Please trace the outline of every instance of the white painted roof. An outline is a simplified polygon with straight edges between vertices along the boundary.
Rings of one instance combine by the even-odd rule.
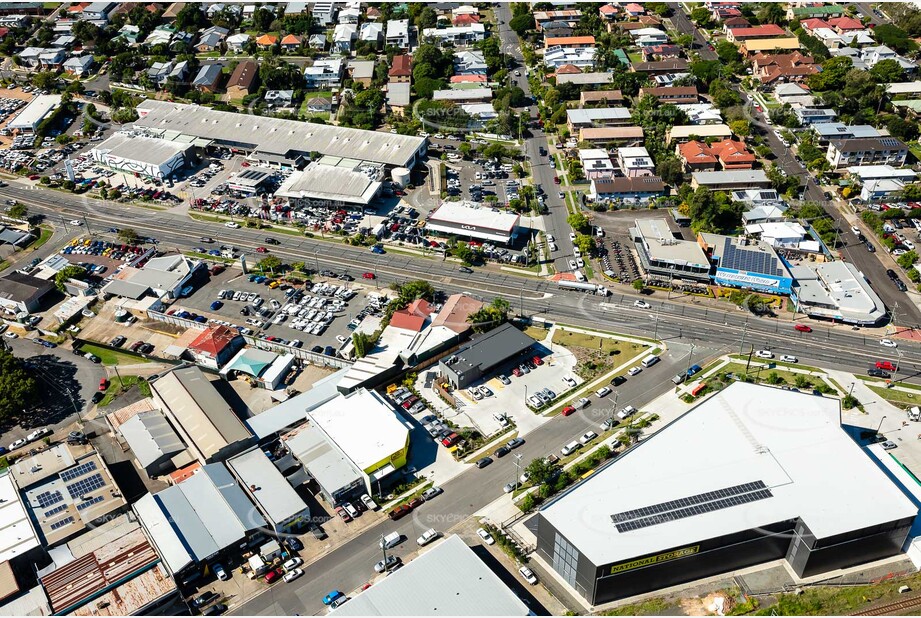
[[[40,542],[37,533],[32,524],[11,473],[7,472],[0,477],[0,562],[4,562],[21,555],[38,546]]]
[[[839,425],[839,400],[763,386],[737,382],[694,408],[540,511],[545,518],[597,566],[800,517],[818,539],[916,515],[918,510]],[[770,490],[772,497],[625,532],[618,532],[611,515],[762,480]]]
[[[493,210],[485,207],[481,208],[458,202],[446,202],[431,214],[427,224],[433,225],[446,224],[475,226],[479,228],[483,228],[500,231],[506,234],[511,233],[518,224],[521,217],[517,214]]]

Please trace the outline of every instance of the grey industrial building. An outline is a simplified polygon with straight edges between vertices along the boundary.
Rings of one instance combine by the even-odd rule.
[[[412,168],[424,158],[427,150],[427,140],[423,138],[351,128],[212,110],[206,107],[147,99],[137,106],[139,117],[135,124],[168,139],[182,139],[195,138],[248,154],[252,159],[290,167],[315,153],[337,157],[350,158],[391,167]]]
[[[546,505],[527,523],[537,536],[537,552],[576,592],[595,605],[783,558],[798,577],[807,577],[900,554],[919,509],[864,450],[841,428],[839,400],[738,381],[700,404]]]
[[[475,337],[471,343],[450,356],[441,360],[438,366],[440,375],[447,380],[456,388],[465,388],[488,374],[494,369],[526,351],[535,343],[533,339],[512,325],[506,323],[484,334]]]

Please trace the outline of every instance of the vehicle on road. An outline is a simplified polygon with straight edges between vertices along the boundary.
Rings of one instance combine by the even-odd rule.
[[[635,367],[631,367],[627,372],[627,375],[633,377],[637,375],[642,372],[642,368],[637,366],[633,366]]]
[[[444,492],[439,486],[434,486],[425,490],[421,495],[421,496],[424,501],[429,501]]]
[[[302,576],[304,572],[301,568],[297,568],[288,572],[284,575],[283,580],[285,583],[289,583]]]
[[[386,559],[378,561],[374,566],[374,570],[378,573],[382,573],[393,568],[399,561],[400,563],[400,558],[393,555],[388,555]]]
[[[341,591],[337,590],[333,590],[324,596],[322,601],[324,605],[330,605],[335,602],[345,597],[345,596]]]
[[[890,339],[881,339],[879,342],[882,346],[890,348],[897,348],[897,343]]]
[[[652,308],[650,304],[644,301],[640,300],[636,300],[633,304],[634,307],[642,309],[647,309]]]
[[[506,445],[511,449],[517,448],[525,443],[524,438],[516,437],[509,441]]]
[[[239,224],[235,222],[226,222],[224,226],[232,229],[236,229],[241,228]]]
[[[795,326],[794,324],[794,329],[800,332],[809,333],[813,331],[813,330],[810,326],[803,324],[796,324]]]
[[[579,441],[582,445],[586,445],[590,443],[590,442],[598,437],[594,431],[588,431],[580,437]]]
[[[582,446],[578,441],[572,441],[564,446],[561,450],[562,456],[567,456],[572,454]]]
[[[476,461],[475,465],[479,469],[485,468],[493,462],[492,458],[487,456],[480,459]]]
[[[603,398],[605,397],[612,392],[610,388],[606,386],[596,391],[596,396],[599,398]]]
[[[561,412],[561,415],[565,417],[575,413],[576,412],[576,408],[571,405],[564,407]]]
[[[755,354],[758,358],[768,359],[772,359],[775,355],[769,350],[757,350]]]
[[[783,355],[779,358],[782,362],[793,363],[798,363],[798,359],[796,356],[788,355]]]

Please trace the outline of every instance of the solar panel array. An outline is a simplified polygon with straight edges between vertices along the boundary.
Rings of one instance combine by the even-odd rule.
[[[771,253],[753,249],[740,248],[733,243],[731,238],[726,238],[720,261],[720,267],[767,275],[783,276],[783,272],[778,266],[776,257]]]
[[[106,484],[101,474],[98,473],[66,486],[68,492],[72,497],[76,498],[87,494],[94,490],[105,486]]]
[[[879,139],[879,143],[883,145],[889,147],[898,147],[902,145],[898,139],[884,137]]]
[[[36,498],[39,508],[45,508],[63,500],[63,497],[60,491],[54,490],[56,491],[47,491],[37,495]]]
[[[105,499],[104,496],[97,496],[87,500],[86,500],[77,505],[77,510],[81,511],[93,505],[103,501]]]
[[[752,502],[772,497],[772,493],[761,480],[748,483],[637,509],[612,515],[611,519],[619,532],[623,533],[701,514]]]
[[[44,514],[46,518],[56,514],[65,511],[68,507],[67,503],[56,507],[48,511]]]
[[[66,470],[60,474],[61,481],[69,481],[84,475],[92,471],[97,469],[95,461],[90,461],[76,467]]]
[[[74,522],[74,517],[69,516],[61,520],[50,525],[50,530],[56,530],[70,524]]]

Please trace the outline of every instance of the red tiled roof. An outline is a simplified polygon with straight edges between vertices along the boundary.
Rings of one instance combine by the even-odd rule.
[[[630,3],[624,7],[626,12],[633,13],[644,13],[645,9],[640,4],[634,3]]]
[[[489,80],[486,75],[455,75],[450,78],[450,83],[485,83]]]
[[[0,39],[1,39],[6,36],[9,32],[9,28],[4,27],[0,27]]]
[[[480,16],[471,14],[459,14],[453,18],[453,25],[458,26],[465,26],[480,23]]]
[[[418,332],[422,330],[426,320],[425,316],[414,315],[409,313],[406,309],[393,312],[389,325],[393,327]]]
[[[851,17],[844,16],[844,17],[833,18],[828,20],[828,25],[839,30],[839,31],[848,30],[864,30],[865,28],[861,21]]]
[[[756,158],[747,149],[743,142],[727,139],[712,143],[709,147],[705,142],[691,141],[681,145],[679,151],[684,159],[691,164],[714,163],[718,160],[724,165],[754,164]]]
[[[433,308],[429,302],[424,299],[416,299],[405,308],[407,312],[414,315],[420,315],[425,317],[429,316],[433,312]]]
[[[299,45],[302,43],[302,39],[297,36],[292,34],[288,34],[282,39],[281,44],[284,45]]]
[[[819,28],[830,28],[829,23],[822,19],[818,18],[812,18],[801,21],[801,26],[806,30],[813,30]]]
[[[456,294],[449,297],[446,301],[436,317],[432,322],[432,326],[444,326],[457,333],[463,333],[469,330],[472,326],[466,321],[469,315],[476,312],[482,307],[483,303],[469,296],[462,294]]]
[[[564,64],[559,67],[556,71],[556,75],[565,74],[577,74],[583,72],[578,67],[572,64]]]
[[[410,55],[397,55],[393,57],[392,66],[388,74],[390,76],[411,76],[411,70],[412,60]]]
[[[273,35],[266,34],[259,37],[255,41],[257,45],[265,46],[274,45],[278,41],[278,37]]]
[[[189,349],[199,353],[206,354],[215,357],[235,339],[239,334],[236,330],[222,325],[204,330],[189,346]]]
[[[704,142],[694,141],[690,141],[679,146],[679,151],[682,158],[690,164],[708,163],[713,164],[717,163],[717,158],[710,148]]]
[[[611,4],[607,4],[599,8],[599,12],[604,15],[613,15],[618,13],[619,9]]]
[[[547,37],[545,43],[547,47],[558,45],[566,47],[566,46],[577,45],[595,45],[595,38],[592,36],[572,36],[570,37]]]
[[[782,36],[786,33],[784,29],[775,24],[764,24],[764,25],[748,28],[744,28],[736,29],[732,31],[734,37],[761,37]]]

